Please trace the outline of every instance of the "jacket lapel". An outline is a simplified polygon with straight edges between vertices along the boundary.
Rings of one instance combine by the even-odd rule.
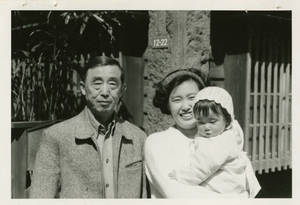
[[[114,180],[115,196],[118,196],[118,183],[119,173],[120,157],[122,146],[122,142],[123,138],[126,139],[132,139],[132,137],[124,125],[124,122],[119,122],[121,121],[117,120],[115,128],[113,135],[113,160]]]
[[[87,114],[88,114],[86,108],[79,114],[78,118],[79,116],[78,124],[76,125],[74,125],[75,133],[76,133],[75,138],[75,142],[77,145],[84,144],[89,144],[96,148],[96,146],[93,141],[92,138],[95,138],[97,133],[96,132],[95,130],[89,122],[89,120]]]

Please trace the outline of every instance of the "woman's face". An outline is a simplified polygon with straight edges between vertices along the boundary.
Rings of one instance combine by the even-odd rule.
[[[173,89],[169,97],[169,109],[177,127],[181,129],[186,130],[195,129],[196,127],[195,120],[194,118],[192,109],[193,105],[193,100],[196,95],[199,91],[199,89],[196,82],[192,80],[188,80],[183,82]]]

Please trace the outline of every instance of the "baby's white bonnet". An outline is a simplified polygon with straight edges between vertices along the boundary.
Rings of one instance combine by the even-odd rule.
[[[234,114],[233,103],[231,95],[224,89],[220,87],[210,86],[204,88],[198,92],[194,99],[194,104],[200,100],[210,100],[220,104],[223,108],[225,108],[230,115],[231,115],[232,119],[235,119]]]

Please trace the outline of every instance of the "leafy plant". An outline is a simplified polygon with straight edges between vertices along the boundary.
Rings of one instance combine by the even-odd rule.
[[[117,56],[119,52],[119,45],[118,38],[120,30],[122,27],[121,18],[128,13],[125,11],[41,11],[37,13],[25,11],[15,11],[12,15],[13,32],[12,35],[12,71],[11,75],[12,85],[11,93],[12,99],[12,121],[61,119],[73,116],[82,108],[83,103],[78,84],[79,80],[76,70],[82,68],[90,55],[101,54],[112,55]]]

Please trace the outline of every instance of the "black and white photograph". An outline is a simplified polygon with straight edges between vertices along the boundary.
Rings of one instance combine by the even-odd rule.
[[[137,9],[66,9],[55,5],[46,9],[11,9],[9,18],[10,40],[9,44],[10,86],[8,93],[10,97],[10,158],[8,158],[10,181],[9,199],[198,199],[293,199],[295,190],[294,151],[293,109],[292,80],[292,25],[294,13],[291,9],[199,9]]]

